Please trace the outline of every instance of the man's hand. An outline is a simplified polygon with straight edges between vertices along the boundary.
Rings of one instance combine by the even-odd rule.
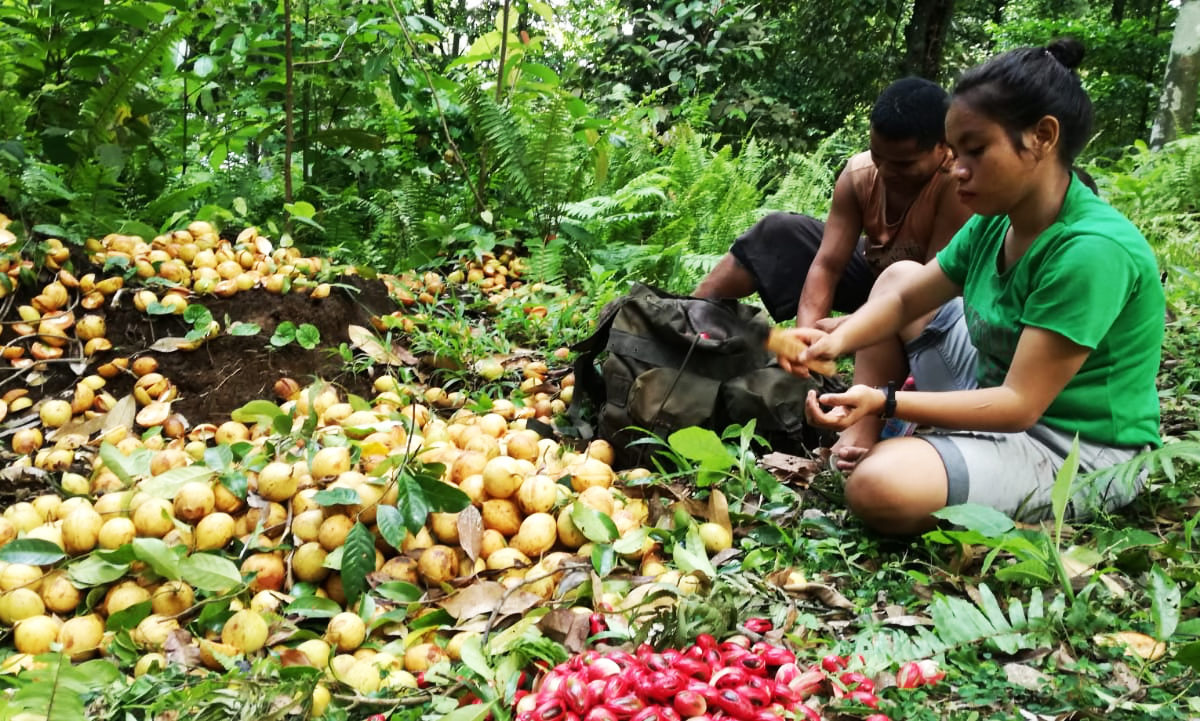
[[[865,417],[880,414],[886,402],[886,395],[882,390],[866,385],[855,385],[843,393],[818,395],[815,390],[808,392],[806,410],[809,422],[819,427],[837,430],[845,430]],[[822,406],[831,407],[826,411]]]
[[[811,344],[821,342],[828,334],[814,328],[793,328],[791,329],[776,329],[772,331],[767,344],[768,350],[776,353],[780,364],[784,369],[800,377],[809,377],[812,371],[828,376],[836,374],[836,356],[823,357],[811,355]]]

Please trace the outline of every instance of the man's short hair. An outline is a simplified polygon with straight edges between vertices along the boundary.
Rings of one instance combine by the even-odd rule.
[[[928,149],[945,140],[945,117],[949,101],[947,92],[935,83],[916,77],[907,77],[894,82],[881,92],[871,112],[870,121],[872,129],[890,140],[914,139],[920,148]]]

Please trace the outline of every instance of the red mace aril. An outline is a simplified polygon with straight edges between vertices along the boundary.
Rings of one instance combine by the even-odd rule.
[[[596,635],[607,630],[607,624],[603,614],[599,613],[592,613],[589,618],[589,629],[590,635]]]
[[[632,717],[631,721],[665,721],[662,716],[663,708],[659,706],[647,706]]]
[[[699,634],[696,639],[696,645],[704,649],[717,648],[717,643],[715,637],[710,634]]]
[[[835,654],[830,654],[823,657],[821,661],[821,666],[826,672],[833,673],[843,670],[848,666],[845,659]]]
[[[673,706],[680,716],[685,718],[696,716],[703,714],[707,711],[707,703],[703,695],[695,691],[686,689],[678,692],[673,700]]]
[[[719,689],[732,688],[746,684],[750,675],[743,669],[735,667],[726,667],[716,670],[709,682],[712,686]]]
[[[770,631],[773,627],[773,623],[768,619],[760,617],[753,617],[745,620],[743,624],[746,630],[760,634]]]
[[[874,682],[867,676],[859,672],[845,672],[838,678],[848,691],[857,689],[869,692],[874,692]]]
[[[620,719],[629,719],[646,708],[645,704],[638,696],[630,694],[623,696],[611,698],[606,702],[605,706]]]
[[[557,721],[565,716],[567,710],[563,699],[552,699],[539,704],[533,713],[534,721]]]
[[[659,708],[659,721],[681,721],[682,717],[670,706],[664,706]]]
[[[891,721],[890,717],[885,714],[875,713],[877,714],[871,714],[865,717],[862,721]]]
[[[734,690],[745,699],[750,705],[756,709],[762,709],[770,705],[772,698],[772,694],[766,690],[748,685],[743,685]]]
[[[727,688],[719,692],[714,699],[715,705],[722,711],[729,715],[739,719],[748,719],[752,717],[754,712],[753,708],[747,700],[736,690]]]
[[[762,658],[751,655],[745,655],[736,659],[735,664],[744,669],[750,674],[756,676],[765,676],[767,669],[767,664]]]
[[[703,661],[698,659],[685,656],[674,663],[673,669],[682,675],[688,677],[707,681],[712,675],[712,670],[710,665]]]
[[[912,689],[923,685],[924,681],[919,667],[916,662],[907,662],[901,665],[896,675],[896,684],[899,689]]]
[[[826,684],[826,676],[817,666],[811,666],[787,683],[788,688],[802,700],[821,692]]]
[[[921,674],[922,680],[927,684],[935,683],[941,680],[945,677],[945,673],[939,669],[938,663],[931,659],[925,659],[916,662]]]
[[[596,706],[589,710],[583,718],[583,721],[618,721],[618,717],[606,706]]]
[[[765,663],[770,666],[781,666],[789,663],[794,664],[796,660],[796,655],[789,650],[781,647],[771,646],[761,652],[760,656]]]
[[[631,680],[622,674],[610,677],[606,680],[605,689],[602,697],[606,699],[614,699],[626,696],[630,693],[632,686]]]
[[[752,721],[782,721],[782,716],[774,711],[766,709],[758,711],[753,717]]]
[[[592,695],[587,683],[578,675],[570,675],[564,682],[561,693],[570,710],[578,714],[585,714],[592,704]]]
[[[822,718],[817,710],[805,704],[802,704],[797,707],[798,714],[797,719],[802,715],[805,721],[823,721]]]
[[[873,709],[877,709],[879,704],[879,699],[874,693],[860,689],[851,690],[846,696],[846,700],[865,705]]]

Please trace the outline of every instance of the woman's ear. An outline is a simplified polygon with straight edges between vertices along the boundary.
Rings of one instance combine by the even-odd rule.
[[[1057,118],[1046,114],[1037,122],[1031,130],[1031,141],[1030,146],[1036,152],[1039,159],[1057,156],[1057,147],[1059,143],[1060,126]]]

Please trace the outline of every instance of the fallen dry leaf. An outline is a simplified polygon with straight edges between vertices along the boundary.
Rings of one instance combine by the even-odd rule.
[[[137,402],[132,394],[127,394],[118,400],[114,406],[105,415],[102,430],[107,431],[119,427],[123,427],[128,430],[133,430],[137,409]]]
[[[359,349],[374,362],[388,365],[401,366],[416,366],[419,361],[408,349],[395,343],[391,344],[391,348],[386,348],[373,331],[362,326],[351,324],[347,328],[352,347]]]
[[[733,530],[730,520],[728,502],[724,494],[719,489],[713,489],[710,494],[708,506],[708,520],[721,526],[731,533]]]
[[[534,594],[518,590],[508,592],[500,583],[492,581],[482,581],[471,585],[438,603],[457,620],[463,620],[484,614],[496,613],[501,616],[522,613],[540,604],[543,599]]]
[[[481,551],[483,524],[480,512],[474,505],[469,505],[457,514],[457,528],[461,547],[473,563],[477,559]]]
[[[1096,635],[1092,638],[1097,644],[1108,646],[1120,645],[1125,646],[1127,655],[1133,655],[1145,660],[1157,660],[1165,654],[1166,646],[1164,642],[1156,640],[1144,634],[1131,631],[1116,632]]]
[[[538,621],[537,625],[548,637],[557,642],[563,644],[570,653],[575,654],[583,651],[586,647],[586,641],[590,633],[590,623],[589,614],[575,612],[568,609],[554,609]]]
[[[191,340],[184,337],[171,337],[167,336],[159,339],[149,346],[149,350],[164,353],[169,353],[181,350],[194,350],[197,346],[197,341]]]
[[[763,468],[778,475],[789,476],[798,476],[804,480],[811,480],[820,471],[820,464],[813,459],[777,452],[773,452],[762,456],[761,463]]]
[[[1003,667],[1009,683],[1026,689],[1037,690],[1041,689],[1047,685],[1049,677],[1031,666],[1017,663],[1007,663]]]
[[[173,629],[168,635],[163,645],[164,654],[169,665],[179,665],[185,667],[201,667],[202,663],[200,651],[189,632],[183,629]]]

